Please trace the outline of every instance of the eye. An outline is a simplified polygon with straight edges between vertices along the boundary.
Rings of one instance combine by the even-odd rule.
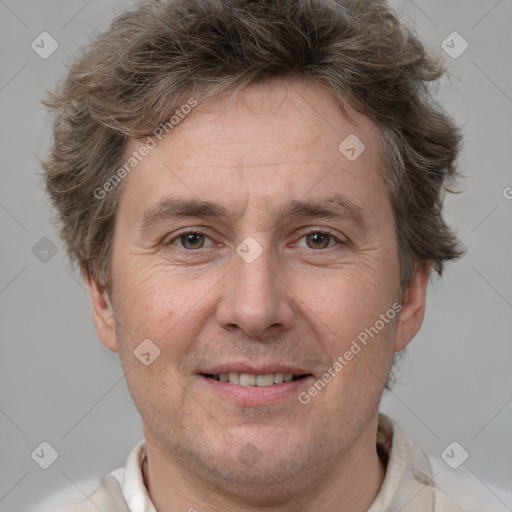
[[[166,245],[174,245],[178,241],[180,244],[181,248],[189,250],[196,250],[205,247],[205,239],[210,239],[207,235],[201,232],[193,230],[189,230],[179,234],[169,241]]]
[[[196,230],[191,229],[180,233],[170,240],[166,245],[177,245],[183,249],[192,251],[215,245],[206,234]],[[314,250],[330,248],[337,243],[341,245],[342,241],[332,233],[328,231],[316,230],[311,230],[302,235],[298,241],[305,239],[306,245],[305,247]],[[210,244],[206,246],[206,240],[210,240]]]
[[[300,240],[305,239],[306,241],[306,247],[315,250],[320,249],[324,249],[334,246],[335,242],[342,243],[339,239],[331,233],[327,231],[316,230],[312,230],[304,234],[303,234]]]

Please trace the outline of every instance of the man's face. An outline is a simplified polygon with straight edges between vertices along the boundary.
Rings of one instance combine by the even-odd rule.
[[[343,117],[333,96],[320,87],[291,82],[253,86],[231,98],[227,95],[203,102],[144,158],[126,178],[116,221],[112,265],[114,329],[99,327],[100,338],[110,349],[119,350],[130,391],[143,419],[147,444],[157,448],[169,463],[213,481],[225,476],[232,485],[248,482],[255,486],[270,478],[281,484],[291,477],[306,482],[319,468],[335,470],[340,460],[349,459],[355,447],[375,436],[378,404],[390,370],[394,351],[406,345],[417,326],[406,330],[389,311],[399,298],[399,268],[393,214],[384,181],[377,128],[368,118],[350,109],[355,126]],[[209,202],[216,211],[205,208],[181,216],[178,208],[167,208],[152,216],[163,201]],[[247,386],[225,381],[228,373],[245,375],[239,377]],[[142,145],[133,141],[127,146],[127,159]],[[354,135],[366,146],[363,152],[354,143]],[[323,386],[317,383],[316,393],[310,388],[327,373]],[[339,145],[349,136],[348,147]],[[330,217],[322,210],[334,210]]]

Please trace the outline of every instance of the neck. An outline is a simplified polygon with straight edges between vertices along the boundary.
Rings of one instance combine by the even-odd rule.
[[[172,459],[150,435],[146,435],[146,458],[143,465],[143,476],[148,493],[158,512],[168,512],[189,511],[212,512],[218,510],[248,512],[254,512],[263,508],[270,512],[296,512],[297,507],[320,511],[339,510],[337,511],[366,512],[375,499],[383,482],[386,470],[377,453],[376,446],[377,423],[378,417],[376,416],[351,448],[338,460],[324,469],[316,468],[305,481],[283,483],[282,492],[277,495],[265,489],[261,489],[261,498],[257,502],[246,497],[250,494],[254,495],[254,488],[248,494],[238,487],[235,491],[228,481],[208,482],[179,461]]]

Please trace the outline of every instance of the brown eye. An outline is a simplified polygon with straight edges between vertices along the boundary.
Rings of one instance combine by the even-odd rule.
[[[311,249],[324,249],[329,247],[331,241],[338,240],[334,236],[329,233],[318,231],[307,233],[304,237],[306,240],[307,247]]]
[[[204,242],[205,235],[198,233],[192,232],[183,234],[179,237],[180,241],[184,248],[189,249],[199,249],[204,246]]]

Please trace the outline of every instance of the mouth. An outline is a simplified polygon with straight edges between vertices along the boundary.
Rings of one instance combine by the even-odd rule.
[[[286,400],[297,401],[293,398],[304,388],[311,385],[315,379],[313,375],[306,370],[278,364],[255,367],[256,366],[241,363],[239,364],[225,364],[203,370],[199,375],[202,379],[203,383],[207,385],[211,392],[243,407],[252,407],[276,405],[282,403]]]
[[[265,387],[279,385],[288,382],[301,380],[312,375],[310,374],[275,373],[258,374],[231,372],[226,373],[212,374],[201,374],[206,378],[212,379],[221,382],[247,387],[251,386],[258,387]]]

